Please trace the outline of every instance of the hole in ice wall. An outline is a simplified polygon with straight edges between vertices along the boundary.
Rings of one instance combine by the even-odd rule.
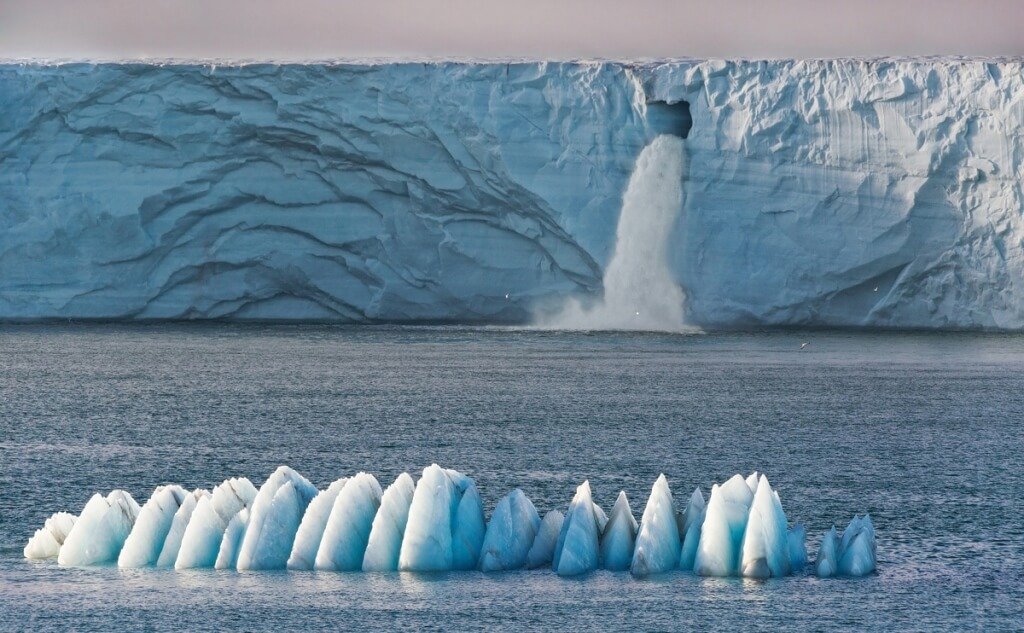
[[[657,134],[669,134],[686,139],[692,126],[692,121],[689,102],[681,101],[674,103],[669,103],[665,101],[647,101],[647,118],[650,129]]]

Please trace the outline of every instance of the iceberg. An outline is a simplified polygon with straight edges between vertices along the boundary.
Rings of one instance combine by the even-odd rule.
[[[199,500],[185,531],[175,564],[176,569],[203,568],[213,568],[216,562],[226,527],[233,517],[241,510],[250,507],[258,492],[250,481],[245,477],[226,480],[214,489],[212,495]]]
[[[788,532],[788,544],[790,555],[790,559],[792,570],[795,573],[803,570],[806,566],[808,559],[806,547],[806,531],[804,526],[798,523]]]
[[[625,492],[621,490],[612,509],[608,522],[602,531],[600,542],[600,560],[603,568],[614,571],[621,571],[630,569],[638,526],[637,522],[633,515]]]
[[[65,512],[56,512],[46,520],[43,528],[38,529],[29,540],[23,551],[25,558],[32,559],[46,559],[57,558],[61,547],[77,519],[76,515]]]
[[[452,568],[452,544],[451,537],[453,518],[452,510],[455,487],[447,473],[440,466],[433,464],[425,469],[415,489],[409,512],[406,529],[400,552],[399,569],[405,571],[446,571]]]
[[[519,569],[525,566],[529,552],[534,542],[541,523],[540,517],[533,503],[520,489],[516,488],[499,501],[486,528],[479,560],[479,570],[484,571],[498,571]]]
[[[875,532],[870,516],[866,514],[862,517],[855,517],[843,533],[838,552],[838,574],[845,576],[857,577],[872,574],[876,569],[876,551]]]
[[[413,495],[399,558],[399,569],[405,571],[446,571],[454,569],[464,570],[476,568],[485,530],[482,502],[473,480],[456,471],[443,469],[435,464],[424,470]]]
[[[824,536],[820,544],[815,566],[816,576],[823,578],[829,578],[835,576],[838,570],[838,538],[834,525]]]
[[[551,510],[544,517],[539,528],[535,539],[527,555],[526,568],[533,569],[551,566],[564,519],[563,513],[557,510]]]
[[[237,567],[238,554],[249,516],[248,508],[243,508],[231,519],[226,528],[220,545],[214,567],[218,570],[231,570]]]
[[[163,568],[173,567],[176,562],[185,531],[199,500],[210,495],[210,491],[203,489],[197,489],[186,495],[180,506],[174,515],[171,525],[163,544],[155,566]]]
[[[317,489],[306,479],[287,466],[280,466],[267,480],[260,489],[253,502],[238,556],[237,570],[284,569],[291,552],[296,533],[307,506],[317,493]]]
[[[597,569],[599,561],[598,520],[588,481],[584,481],[577,489],[566,513],[553,556],[552,568],[559,576],[570,576],[579,575]]]
[[[60,566],[117,563],[120,567],[201,568],[244,570],[276,569],[384,572],[395,571],[515,570],[548,567],[561,576],[577,576],[597,569],[626,570],[638,578],[679,568],[709,576],[782,577],[802,570],[807,562],[805,527],[799,523],[790,528],[779,495],[763,474],[754,481],[737,475],[713,487],[708,503],[697,487],[679,512],[664,474],[655,480],[640,523],[634,518],[627,495],[620,491],[608,517],[594,501],[588,480],[577,487],[566,513],[551,509],[542,519],[530,498],[518,487],[497,502],[489,523],[484,518],[483,501],[472,477],[434,464],[424,469],[418,482],[404,472],[383,492],[375,476],[365,473],[337,480],[321,492],[294,470],[281,465],[258,490],[245,478],[226,480],[211,492],[200,488],[190,492],[176,485],[158,486],[142,508],[122,489],[91,497],[79,516],[54,513],[24,546],[25,558],[56,558]],[[814,570],[821,577],[873,574],[877,566],[875,530],[869,515],[855,516],[841,536],[834,528],[823,538]]]
[[[373,522],[379,508],[383,490],[374,476],[364,472],[360,472],[348,480],[338,494],[327,522],[315,560],[314,568],[318,570],[339,571],[360,571]]]
[[[176,485],[158,486],[149,499],[141,508],[132,529],[118,557],[118,566],[122,568],[135,568],[152,566],[157,563],[165,541],[171,529],[175,515],[189,493],[182,487]]]
[[[415,490],[415,483],[408,473],[403,472],[396,479],[383,493],[379,510],[374,518],[362,564],[362,571],[397,571],[403,538],[408,520],[410,507]]]
[[[742,543],[740,562],[740,572],[743,577],[764,579],[789,575],[791,568],[788,523],[779,498],[764,475],[761,475],[757,482]]]
[[[839,576],[857,577],[869,575],[876,571],[877,557],[874,527],[869,515],[855,516],[843,532],[842,536],[838,537],[834,525],[823,538],[820,546],[815,568],[817,576],[824,578]]]
[[[130,494],[122,490],[114,490],[105,497],[95,494],[84,507],[61,546],[58,555],[58,564],[66,566],[84,566],[115,562],[132,529],[140,508]]]
[[[655,483],[641,519],[634,550],[630,570],[635,577],[642,577],[675,569],[680,561],[680,540],[674,502],[666,477],[662,473]]]
[[[682,515],[681,528],[682,541],[679,565],[680,569],[690,572],[694,571],[695,561],[705,514],[706,505],[702,490],[698,487],[693,492]]]
[[[325,490],[318,493],[308,506],[297,531],[292,550],[286,565],[288,570],[313,570],[316,556],[321,544],[324,533],[336,499],[348,480],[347,478],[342,478],[335,481]]]
[[[471,570],[476,568],[485,535],[486,526],[482,500],[474,482],[463,475],[456,487],[456,493],[459,499],[456,510],[452,535],[452,570]]]
[[[740,475],[736,475],[722,485],[714,485],[707,506],[695,558],[694,570],[698,575],[709,576],[729,576],[738,574],[741,548],[751,505],[753,501],[753,495],[745,480]]]

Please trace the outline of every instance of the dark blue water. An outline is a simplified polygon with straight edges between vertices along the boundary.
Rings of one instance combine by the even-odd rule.
[[[1002,335],[797,333],[697,335],[573,334],[481,329],[165,326],[6,326],[0,330],[0,628],[35,630],[473,630],[650,630],[1021,629],[1024,614],[1024,337]],[[547,571],[449,575],[121,571],[115,568],[69,569],[21,559],[24,542],[53,510],[78,511],[93,491],[125,487],[141,502],[158,483],[211,487],[230,475],[246,475],[258,483],[281,462],[293,466],[319,485],[359,470],[370,470],[386,485],[403,469],[415,473],[434,461],[475,476],[488,505],[517,485],[544,511],[566,506],[577,484],[587,477],[604,508],[625,488],[638,514],[658,473],[666,472],[677,496],[756,468],[767,473],[791,520],[807,524],[812,559],[822,532],[868,510],[878,530],[879,574],[866,579],[822,581],[807,575],[764,582],[700,579],[679,573],[645,581],[605,572],[567,581]]]

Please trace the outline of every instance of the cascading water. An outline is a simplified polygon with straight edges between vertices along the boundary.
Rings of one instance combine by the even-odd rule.
[[[639,156],[627,187],[617,228],[615,250],[603,278],[604,296],[597,304],[586,306],[573,297],[554,316],[540,317],[540,327],[556,329],[605,330],[681,331],[688,329],[683,322],[684,293],[673,278],[668,263],[668,244],[673,224],[681,207],[684,154],[683,140],[673,135],[661,135],[654,139]]]

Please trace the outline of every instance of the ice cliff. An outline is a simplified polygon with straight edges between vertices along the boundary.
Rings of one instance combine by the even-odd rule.
[[[1024,322],[1024,62],[1014,61],[927,60],[617,63],[434,63],[282,65],[0,64],[0,318],[188,318],[528,322],[537,309],[575,295],[597,298],[612,252],[625,187],[642,148],[661,133],[684,137],[683,209],[672,229],[668,255],[673,276],[686,294],[686,321],[702,326],[813,325],[1021,329]]]

